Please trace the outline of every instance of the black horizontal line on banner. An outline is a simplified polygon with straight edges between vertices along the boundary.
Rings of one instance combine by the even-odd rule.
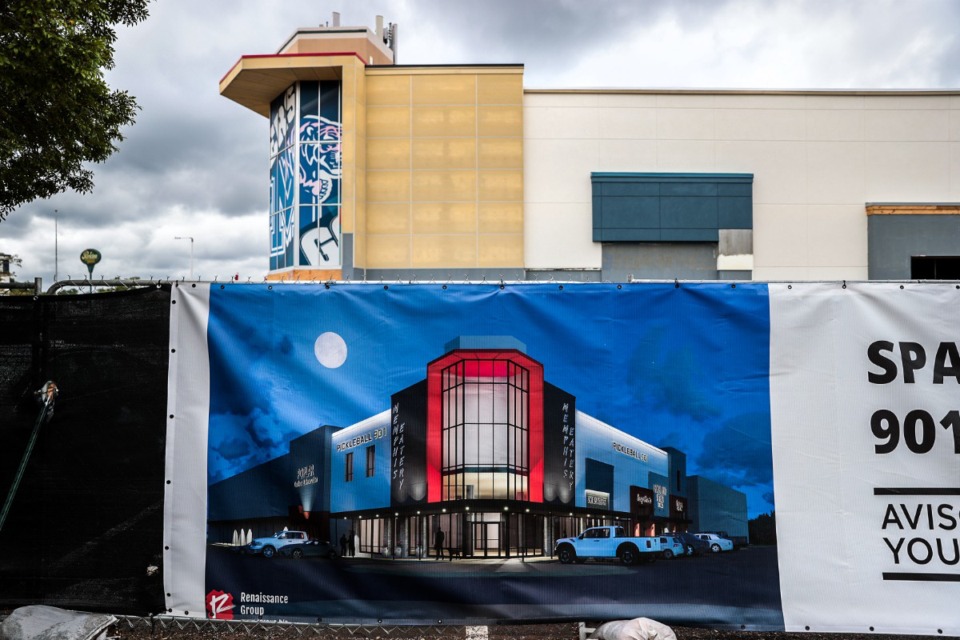
[[[919,581],[942,582],[960,582],[960,574],[938,573],[921,573],[899,572],[883,572],[883,580],[904,581]]]
[[[873,489],[874,495],[894,495],[927,496],[960,495],[960,488],[946,487],[916,488],[888,488],[878,487]]]

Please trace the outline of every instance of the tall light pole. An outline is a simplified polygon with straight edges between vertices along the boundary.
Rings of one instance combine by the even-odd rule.
[[[193,257],[194,241],[194,237],[188,236],[184,237],[178,236],[174,238],[178,240],[183,240],[185,239],[190,241],[190,278],[193,279]]]

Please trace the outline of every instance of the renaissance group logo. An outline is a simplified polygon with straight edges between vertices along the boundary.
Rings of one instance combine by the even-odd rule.
[[[233,611],[234,607],[233,596],[232,594],[217,590],[212,590],[207,594],[205,599],[208,618],[222,620],[232,620],[234,617]]]

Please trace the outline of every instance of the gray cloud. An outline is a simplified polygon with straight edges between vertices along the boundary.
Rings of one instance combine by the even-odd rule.
[[[734,418],[726,422],[718,429],[709,433],[704,439],[702,452],[696,457],[696,466],[701,474],[719,483],[736,488],[761,487],[768,493],[772,482],[772,463],[769,430],[769,416],[758,414],[745,414]]]
[[[225,414],[218,414],[214,417],[221,425],[220,429],[211,432],[223,434],[221,441],[210,441],[210,471],[212,481],[216,481],[232,475],[239,471],[267,461],[287,452],[287,447],[272,435],[278,432],[278,423],[274,417],[263,412],[259,409],[254,409],[250,414],[242,415],[233,413]]]
[[[103,274],[185,276],[189,268],[189,247],[173,236],[195,236],[194,274],[262,278],[267,268],[267,120],[218,95],[218,82],[242,54],[273,53],[297,28],[328,22],[331,10],[342,12],[342,24],[372,26],[377,13],[400,25],[400,62],[406,64],[481,63],[524,63],[527,87],[642,86],[869,88],[953,88],[960,85],[960,4],[952,0],[853,0],[841,3],[830,0],[717,1],[606,0],[590,3],[567,0],[494,0],[482,3],[446,0],[333,2],[320,10],[315,3],[210,0],[206,2],[167,1],[151,3],[148,21],[119,31],[115,68],[107,73],[109,83],[136,96],[142,109],[117,154],[95,169],[95,190],[87,196],[69,193],[23,206],[0,225],[0,250],[22,256],[21,279],[41,276],[49,283],[54,271],[53,210],[59,209],[61,274],[81,271],[77,256],[87,245],[104,250]],[[660,400],[666,405],[679,400],[664,394]]]
[[[664,338],[666,327],[653,328],[641,341],[650,347],[650,352],[647,357],[636,359],[629,379],[643,381],[634,388],[638,403],[681,417],[702,422],[718,416],[719,411],[710,392],[711,372],[704,370],[694,349],[689,346],[674,347],[672,342]]]
[[[582,2],[546,0],[492,0],[481,3],[462,3],[455,5],[443,0],[429,0],[418,3],[418,18],[430,17],[434,23],[434,29],[445,33],[458,42],[465,55],[471,55],[474,62],[523,62],[535,59],[553,66],[561,65],[584,49],[613,42],[638,31],[644,23],[655,19],[669,9],[662,2],[602,2],[586,5]],[[417,25],[410,25],[410,31]]]
[[[239,438],[231,438],[225,442],[215,450],[225,459],[233,460],[244,457],[250,454],[251,450],[250,442]]]

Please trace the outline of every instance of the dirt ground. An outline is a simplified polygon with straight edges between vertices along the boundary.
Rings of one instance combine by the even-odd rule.
[[[322,640],[448,640],[580,640],[580,629],[577,623],[515,625],[493,625],[486,627],[440,626],[363,626],[272,625],[235,622],[226,623],[174,621],[157,622],[144,619],[125,618],[119,622],[113,636],[128,640],[248,640],[252,638],[276,640],[315,638]],[[672,627],[679,640],[860,640],[868,638],[872,640],[901,640],[903,636],[868,634],[758,632],[681,627]],[[914,640],[931,640],[926,636],[909,636]]]

